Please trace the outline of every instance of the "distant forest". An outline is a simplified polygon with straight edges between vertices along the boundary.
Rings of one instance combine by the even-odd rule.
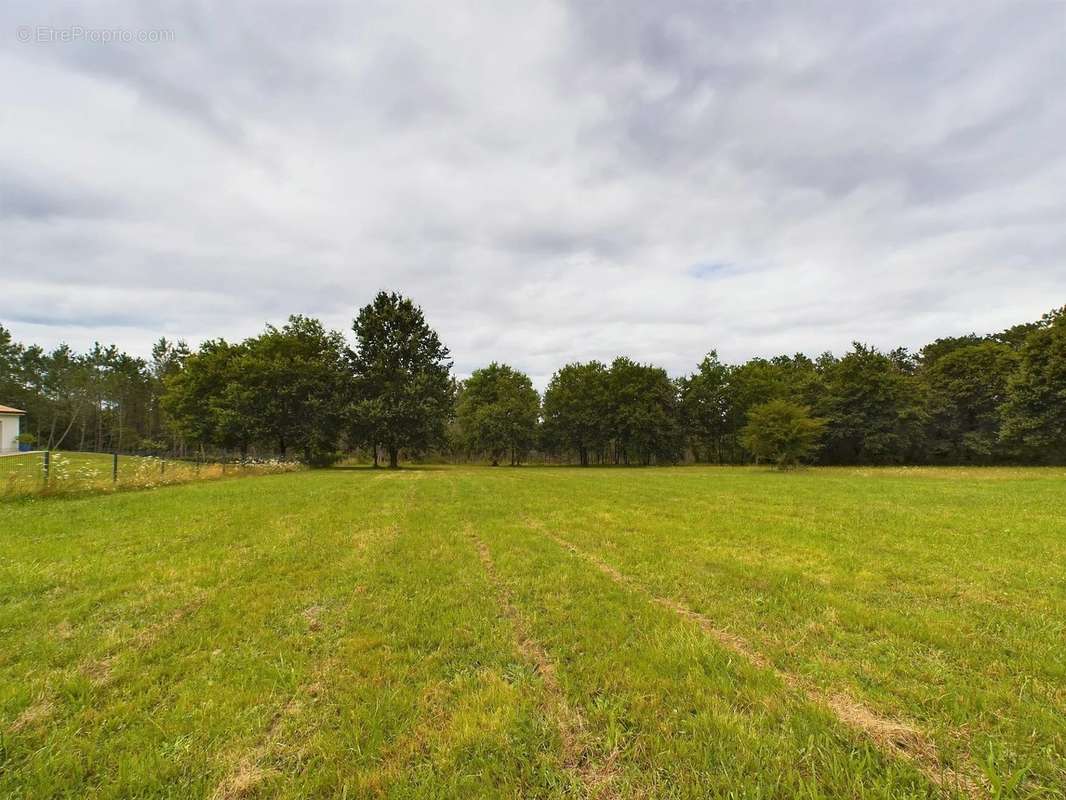
[[[1066,464],[1066,307],[997,333],[944,337],[913,352],[900,348],[885,352],[857,341],[844,356],[795,354],[728,365],[712,349],[688,376],[671,378],[663,368],[620,357],[608,364],[594,361],[561,365],[541,397],[527,375],[507,365],[493,362],[460,382],[453,377],[449,353],[416,305],[401,295],[383,292],[359,312],[353,323],[354,345],[313,318],[298,316],[241,342],[207,340],[194,352],[182,341],[158,340],[147,360],[98,343],[82,354],[63,345],[51,350],[14,341],[10,331],[0,325],[0,403],[24,409],[23,442],[31,448],[155,453],[191,456],[283,456],[321,465],[352,455],[396,465],[401,457],[500,463],[540,462],[598,464],[749,463],[756,453],[750,433],[755,411],[783,401],[816,423],[804,460],[819,464]]]

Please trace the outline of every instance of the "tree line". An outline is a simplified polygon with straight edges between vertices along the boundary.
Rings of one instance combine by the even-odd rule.
[[[183,341],[158,340],[147,360],[99,344],[79,355],[64,344],[50,351],[18,342],[0,325],[0,402],[27,410],[22,434],[27,445],[52,449],[281,456],[321,466],[352,453],[396,466],[402,456],[517,464],[531,460],[598,464],[643,465],[689,462],[732,464],[766,459],[784,465],[805,461],[822,464],[1066,464],[1066,307],[997,333],[940,338],[913,353],[903,348],[885,352],[858,342],[843,356],[793,354],[728,365],[712,349],[691,374],[673,379],[663,368],[625,358],[566,364],[553,375],[541,397],[527,374],[495,361],[459,382],[453,377],[451,356],[416,304],[399,294],[381,292],[354,317],[354,345],[313,318],[298,316],[243,341],[208,340],[193,352]]]

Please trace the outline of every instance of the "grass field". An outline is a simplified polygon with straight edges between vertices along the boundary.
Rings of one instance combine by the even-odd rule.
[[[546,797],[765,798],[1066,797],[1066,470],[821,469],[786,475],[752,469],[441,468],[400,470],[338,469],[76,498],[37,498],[0,504],[0,797]]]

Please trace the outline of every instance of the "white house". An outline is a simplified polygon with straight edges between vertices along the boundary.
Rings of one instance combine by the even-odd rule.
[[[21,410],[0,404],[0,453],[18,452],[19,448],[18,437],[20,433],[20,421],[25,412]]]

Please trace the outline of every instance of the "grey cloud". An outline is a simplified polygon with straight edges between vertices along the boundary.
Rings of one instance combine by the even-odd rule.
[[[2,30],[36,24],[175,30],[173,43],[0,45],[0,271],[17,277],[15,335],[48,343],[109,338],[142,352],[156,335],[238,338],[296,312],[317,315],[341,330],[378,287],[403,290],[423,305],[465,373],[494,358],[528,369],[541,386],[562,362],[626,354],[683,372],[715,346],[725,358],[845,348],[856,338],[889,348],[1033,318],[1066,296],[1066,155],[1058,142],[1066,125],[1064,19],[1060,3],[944,3],[744,2],[468,4],[234,2],[220,6],[156,6],[116,0],[87,9],[80,3],[12,3],[0,10]]]
[[[108,197],[76,185],[68,176],[25,175],[18,172],[11,165],[6,168],[0,167],[0,219],[7,218],[44,221],[59,218],[104,218],[118,212],[122,208],[118,198]]]

